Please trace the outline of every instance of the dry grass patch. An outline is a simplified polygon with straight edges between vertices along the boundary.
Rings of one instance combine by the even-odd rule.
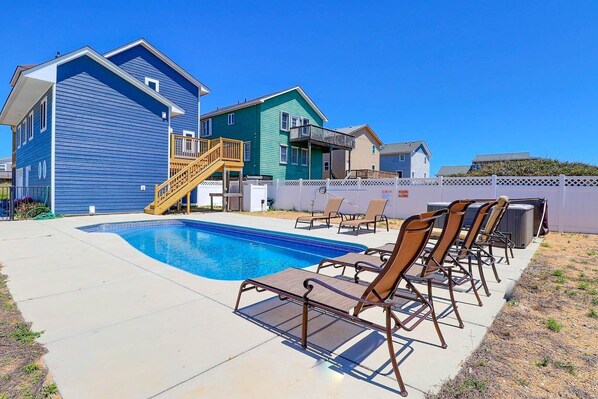
[[[546,239],[513,291],[512,297],[492,325],[480,347],[467,359],[457,377],[445,383],[437,395],[428,395],[432,398],[598,398],[598,320],[598,235],[552,233]]]
[[[47,350],[35,340],[44,332],[32,331],[29,324],[25,322],[10,294],[6,285],[6,277],[0,273],[0,399],[24,399],[61,398],[56,385],[52,382],[42,358]]]

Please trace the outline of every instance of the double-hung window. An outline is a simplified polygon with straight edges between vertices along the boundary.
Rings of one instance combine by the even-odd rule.
[[[400,154],[399,157],[399,161],[405,161],[405,154]]]
[[[297,147],[292,147],[291,152],[291,164],[296,165],[300,164],[299,163],[299,148]]]
[[[376,152],[376,146],[374,145],[372,145],[372,154],[375,154]]]
[[[22,143],[24,146],[27,142],[27,135],[28,137],[27,128],[27,124],[25,119],[22,124]]]
[[[290,117],[288,112],[286,112],[282,111],[280,114],[280,130],[287,131],[289,131],[289,121]]]
[[[34,112],[32,112],[28,115],[27,120],[27,135],[28,140],[32,140],[34,135],[33,128],[34,130],[34,122],[33,124],[34,118]]]
[[[21,125],[20,125],[18,126],[17,127],[17,134],[16,132],[17,140],[17,147],[19,148],[21,147],[22,137],[22,132]]]
[[[301,165],[304,166],[308,166],[308,151],[309,150],[301,148]]]
[[[212,118],[211,118],[201,121],[200,137],[204,137],[211,136],[212,134]]]
[[[301,119],[297,116],[292,116],[291,119],[291,128],[299,126],[299,119]]]
[[[47,128],[47,97],[46,97],[41,101],[40,106],[40,132],[44,132]]]
[[[227,122],[229,126],[235,124],[235,114],[233,113],[229,113],[227,116]]]
[[[288,162],[288,146],[286,145],[281,144],[280,147],[279,160],[280,164],[287,164]]]
[[[250,162],[251,160],[251,141],[246,141],[244,142],[243,151],[243,161],[246,162]]]

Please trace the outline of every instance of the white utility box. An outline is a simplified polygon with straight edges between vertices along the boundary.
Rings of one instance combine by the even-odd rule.
[[[250,184],[245,184],[243,187],[243,211],[254,212],[264,211],[268,210],[267,199],[267,186],[258,185]]]

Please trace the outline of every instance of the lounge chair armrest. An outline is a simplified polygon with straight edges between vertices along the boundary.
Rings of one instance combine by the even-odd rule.
[[[358,261],[355,265],[355,270],[359,272],[362,271],[366,271],[364,270],[378,272],[382,270],[383,266],[378,265],[363,261]]]
[[[356,301],[367,305],[376,306],[391,307],[393,303],[375,302],[366,300],[352,295],[342,291],[318,279],[314,278],[307,278],[303,284],[307,290],[303,297],[305,301],[309,301],[309,295],[313,289],[315,284],[327,289],[337,294]]]
[[[428,283],[428,281],[432,281],[432,277],[418,276],[405,275],[404,278],[409,282],[413,282]]]

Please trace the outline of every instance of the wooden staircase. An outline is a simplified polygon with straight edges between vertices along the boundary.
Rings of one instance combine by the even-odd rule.
[[[178,203],[185,196],[189,199],[189,194],[202,182],[217,172],[221,172],[225,170],[238,171],[242,170],[243,164],[242,158],[243,150],[243,145],[241,141],[225,139],[205,140],[189,138],[176,138],[183,141],[183,146],[190,147],[188,141],[199,143],[199,140],[208,144],[201,147],[206,150],[196,154],[197,158],[190,160],[187,156],[177,159],[176,154],[171,160],[171,177],[163,183],[155,186],[154,202],[145,207],[144,212],[150,214],[158,215],[162,214]],[[181,163],[186,166],[181,168]],[[176,143],[174,137],[172,143]]]

